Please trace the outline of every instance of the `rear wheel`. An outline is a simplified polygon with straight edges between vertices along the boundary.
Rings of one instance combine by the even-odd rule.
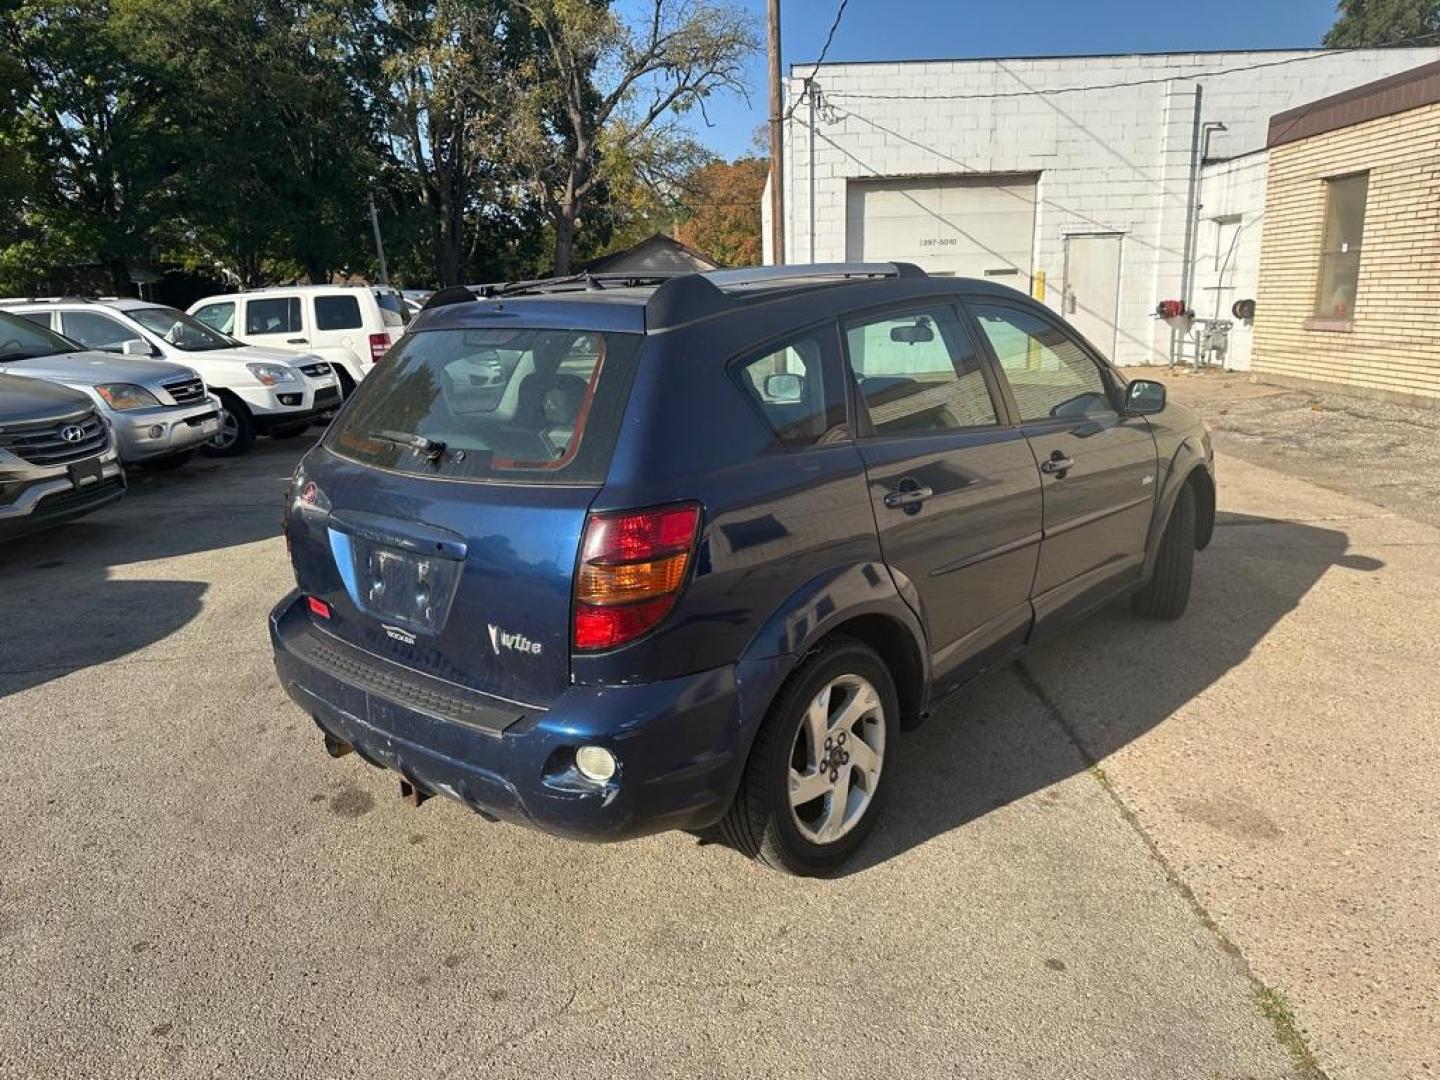
[[[897,729],[898,702],[890,672],[869,647],[847,638],[835,638],[807,659],[781,692],[758,732],[736,799],[719,830],[728,844],[776,869],[797,874],[820,874],[835,869],[861,845],[876,821],[883,769]]]
[[[1190,593],[1195,552],[1196,502],[1193,488],[1187,483],[1180,493],[1161,541],[1151,580],[1132,597],[1132,608],[1135,613],[1148,618],[1167,620],[1178,619],[1185,611]]]
[[[341,365],[337,363],[332,363],[332,368],[338,379],[342,400],[348,400],[355,389],[356,383],[347,370]]]
[[[228,392],[220,391],[218,395],[221,404],[220,413],[220,430],[203,448],[205,453],[212,456],[238,456],[248,451],[254,443],[256,434],[253,418],[244,403]]]

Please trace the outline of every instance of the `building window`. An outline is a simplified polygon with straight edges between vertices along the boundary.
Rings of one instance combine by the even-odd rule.
[[[1314,312],[1316,319],[1348,321],[1352,318],[1357,294],[1363,228],[1368,188],[1368,172],[1326,180],[1326,202],[1319,275]]]

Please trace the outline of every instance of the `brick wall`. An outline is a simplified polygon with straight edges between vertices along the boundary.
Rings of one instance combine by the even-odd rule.
[[[1440,103],[1274,147],[1271,151],[1255,325],[1253,370],[1264,381],[1338,385],[1377,396],[1440,402]],[[1370,172],[1362,237],[1358,289],[1349,332],[1305,328],[1314,308],[1325,207],[1325,178],[1366,170]]]

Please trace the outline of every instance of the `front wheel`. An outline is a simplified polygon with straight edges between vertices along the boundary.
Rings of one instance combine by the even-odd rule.
[[[1151,579],[1132,597],[1132,611],[1144,617],[1163,620],[1177,620],[1187,608],[1191,587],[1195,549],[1196,519],[1196,502],[1193,488],[1187,483],[1180,492],[1159,546]]]
[[[883,662],[866,644],[839,637],[826,644],[808,658],[783,689],[758,731],[736,800],[720,826],[721,836],[732,846],[780,871],[815,876],[835,869],[857,849],[874,826],[882,791],[882,775],[898,726],[898,704],[892,677]]]
[[[250,449],[257,437],[253,418],[244,403],[229,393],[220,395],[220,431],[202,448],[207,455],[229,457],[241,455]]]

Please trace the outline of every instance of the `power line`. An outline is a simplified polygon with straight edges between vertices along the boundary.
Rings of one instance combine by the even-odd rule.
[[[1303,55],[1187,75],[1172,74],[1150,78],[1106,83],[1006,91],[941,94],[888,94],[857,92],[836,89],[826,91],[828,97],[857,100],[889,100],[942,101],[998,99],[1037,96],[1050,96],[1068,93],[1102,91],[1158,84],[1180,80],[1190,81],[1282,66],[1373,49],[1414,45],[1440,37],[1440,31],[1372,46],[1358,46],[1344,49],[1316,51]],[[811,79],[818,73],[819,63]]]
[[[810,75],[806,80],[806,84],[814,79],[820,67],[824,62],[848,4],[848,0],[840,0],[833,20],[819,56]],[[791,119],[802,98],[797,98],[790,106],[785,115],[786,120]]]

